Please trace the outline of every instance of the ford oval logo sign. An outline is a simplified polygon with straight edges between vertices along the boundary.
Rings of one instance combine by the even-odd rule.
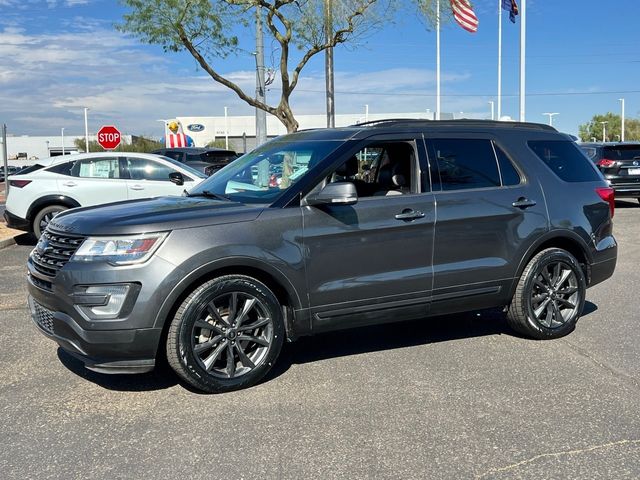
[[[188,130],[194,132],[200,132],[204,130],[205,128],[205,126],[201,124],[191,124],[187,126],[187,128]]]

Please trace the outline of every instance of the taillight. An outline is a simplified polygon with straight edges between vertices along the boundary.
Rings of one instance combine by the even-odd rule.
[[[596,192],[600,197],[603,200],[609,203],[610,211],[612,218],[614,216],[615,204],[615,192],[613,188],[609,187],[599,187],[601,188],[596,188]]]
[[[32,182],[31,180],[10,180],[9,182],[10,186],[19,188],[23,188],[24,187]]]
[[[603,158],[597,162],[597,166],[605,168],[609,168],[614,166],[616,162],[615,160],[605,159]]]

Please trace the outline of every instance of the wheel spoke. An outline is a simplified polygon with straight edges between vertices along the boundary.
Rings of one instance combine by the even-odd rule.
[[[238,337],[238,341],[248,341],[264,346],[269,346],[269,342],[266,339],[259,337],[247,335],[241,335]]]
[[[226,343],[221,343],[203,362],[206,370],[210,371],[214,363],[219,357],[222,352],[226,347]]]
[[[564,306],[571,309],[575,309],[576,307],[577,306],[566,299],[558,297],[556,301],[560,303]]]
[[[546,315],[545,319],[547,320],[547,327],[551,327],[553,322],[553,316],[554,314],[553,305],[552,301],[547,304],[546,311]]]
[[[246,320],[247,316],[250,311],[254,306],[256,302],[256,298],[247,298],[244,303],[242,310],[235,323],[236,323],[236,327],[238,327]]]
[[[548,271],[548,267],[546,267],[542,269],[541,273],[546,283],[544,286],[547,288],[553,285],[553,283]]]
[[[227,365],[226,370],[229,378],[233,378],[235,374],[236,367],[236,363],[234,353],[234,345],[230,343],[227,346]]]
[[[554,314],[556,322],[560,324],[564,323],[564,319],[556,301],[555,300],[552,304]]]
[[[547,307],[550,301],[550,297],[547,297],[541,304],[539,307],[534,310],[534,313],[535,317],[541,320],[540,316]]]
[[[558,290],[557,293],[561,295],[570,295],[578,291],[578,288],[576,287],[570,286],[570,287],[563,289]]]
[[[532,303],[534,304],[538,304],[544,300],[544,299],[548,298],[549,294],[547,292],[543,292],[539,294],[534,296],[532,299]]]
[[[223,337],[222,335],[219,335],[215,337],[202,343],[196,344],[193,349],[194,353],[198,354],[210,348],[214,347],[217,343],[221,341]]]
[[[238,342],[236,345],[236,349],[238,352],[239,358],[241,362],[244,366],[252,369],[255,368],[255,365],[251,359],[247,356],[242,347]]]
[[[198,327],[201,328],[215,331],[218,333],[222,333],[222,332],[221,328],[217,327],[217,326],[202,319],[200,319],[195,322],[194,327]]]
[[[562,271],[561,270],[561,265],[560,263],[556,263],[553,267],[553,281],[552,286],[556,286],[558,281],[561,276]]]
[[[207,311],[212,318],[217,321],[221,323],[227,324],[227,323],[221,316],[218,310],[213,301],[211,301],[207,306]]]
[[[562,274],[560,278],[554,286],[556,289],[563,285],[570,276],[571,276],[572,272],[570,269],[562,270]]]
[[[236,316],[237,310],[237,293],[233,292],[229,301],[229,312],[227,318],[227,323],[230,324],[232,323]]]
[[[255,322],[254,323],[245,325],[238,329],[239,332],[249,331],[266,325],[272,320],[268,317],[264,318],[260,318]]]

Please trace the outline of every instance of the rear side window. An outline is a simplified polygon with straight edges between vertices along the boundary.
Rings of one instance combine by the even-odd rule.
[[[37,164],[34,165],[30,166],[20,170],[19,174],[21,175],[31,173],[40,169],[45,168],[41,165]]]
[[[521,178],[519,174],[507,156],[501,148],[494,144],[495,150],[499,163],[502,180],[502,184],[505,186],[510,186],[517,185],[521,183]]]
[[[640,145],[622,145],[618,146],[604,147],[603,152],[603,158],[613,160],[627,160],[640,159]]]
[[[119,172],[119,161],[117,157],[106,157],[108,158],[84,159],[67,163],[66,165],[71,167],[69,171],[71,173],[57,172],[67,175],[83,178],[116,179],[120,177]]]
[[[442,190],[447,191],[451,190],[484,188],[501,186],[500,177],[492,143],[485,139],[434,139],[430,141],[436,159],[439,171]]]
[[[586,182],[597,181],[601,179],[592,164],[585,155],[573,142],[567,141],[529,141],[528,145],[543,162],[561,179],[567,182]]]
[[[59,164],[49,168],[47,171],[51,172],[68,176],[71,176],[71,168],[74,164],[76,162],[66,162]]]

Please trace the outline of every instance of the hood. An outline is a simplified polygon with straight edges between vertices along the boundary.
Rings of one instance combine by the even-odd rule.
[[[99,206],[79,208],[60,213],[50,223],[51,228],[69,233],[87,235],[119,235],[172,230],[255,220],[266,207],[262,205],[258,206],[198,197],[179,197],[162,197],[113,203]]]

